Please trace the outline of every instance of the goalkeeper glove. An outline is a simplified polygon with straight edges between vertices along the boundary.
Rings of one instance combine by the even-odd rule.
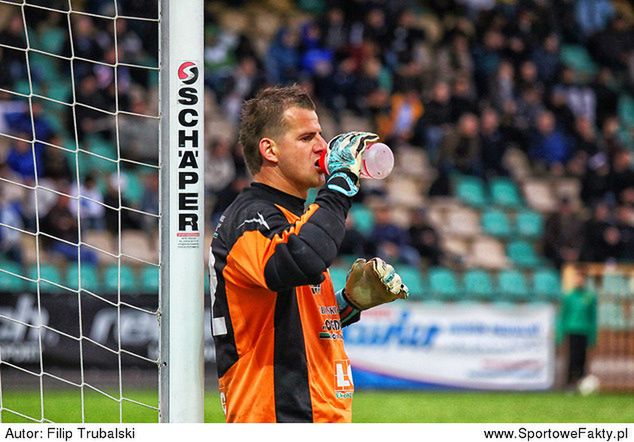
[[[373,133],[367,132],[350,132],[336,135],[328,144],[326,167],[330,175],[326,186],[330,189],[341,193],[349,197],[356,195],[359,189],[359,176],[362,165],[362,155],[368,145],[378,141],[379,136]]]
[[[346,303],[357,310],[365,310],[378,305],[394,301],[396,299],[406,299],[409,295],[409,290],[407,286],[403,284],[400,276],[395,271],[393,267],[381,259],[376,257],[367,261],[362,258],[356,260],[351,267],[345,286],[337,295],[338,301],[344,301]],[[340,309],[345,306],[340,302]]]

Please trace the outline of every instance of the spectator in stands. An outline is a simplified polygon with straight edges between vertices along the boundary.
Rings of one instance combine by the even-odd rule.
[[[392,96],[390,104],[389,114],[379,119],[379,133],[385,138],[388,143],[395,145],[412,142],[416,132],[417,124],[423,113],[423,107],[418,92],[414,89],[409,89],[401,93],[397,93]]]
[[[483,176],[482,154],[482,149],[479,128],[479,121],[477,115],[468,113],[461,116],[458,122],[456,130],[448,132],[443,139],[440,147],[439,166],[439,172],[447,175],[453,171],[468,175]]]
[[[291,84],[299,80],[300,53],[299,48],[300,39],[297,30],[291,27],[285,27],[280,29],[268,48],[266,59],[267,79],[270,84]]]
[[[422,143],[429,155],[431,161],[435,164],[438,160],[440,144],[451,126],[453,114],[451,99],[451,91],[449,83],[443,80],[439,80],[433,86],[430,99],[424,103],[424,114],[421,120],[422,131],[423,135]]]
[[[40,225],[40,230],[46,234],[43,238],[45,243],[52,254],[58,255],[69,261],[76,261],[80,258],[83,263],[90,264],[97,264],[97,255],[93,250],[86,248],[82,248],[78,246],[79,232],[79,226],[76,214],[73,214],[70,205],[71,198],[68,196],[69,192],[69,188],[62,188],[56,203],[41,220]]]
[[[97,184],[96,176],[90,173],[85,176],[83,184],[78,185],[74,182],[70,187],[70,196],[72,197],[69,203],[69,210],[75,217],[79,213],[82,230],[101,230],[105,228],[105,223],[104,219],[105,211],[105,207],[103,204],[104,196]]]
[[[564,134],[557,128],[554,113],[544,110],[537,115],[536,129],[529,147],[529,152],[530,156],[535,162],[544,165],[550,172],[560,176],[563,172],[564,168],[571,155],[571,151],[568,140]]]
[[[375,248],[369,251],[369,255],[375,255],[391,262],[401,262],[410,265],[418,266],[420,263],[420,257],[417,251],[411,245],[409,236],[407,231],[392,221],[392,207],[388,201],[381,201],[373,208],[374,220],[374,225],[367,242]]]
[[[458,122],[462,115],[469,113],[474,114],[478,114],[479,110],[477,99],[474,89],[472,86],[470,77],[461,73],[454,79],[452,86],[452,93],[450,102],[452,115],[451,120],[452,124],[456,124]]]
[[[550,85],[555,82],[557,75],[561,68],[560,47],[560,39],[557,33],[552,32],[545,37],[541,45],[538,45],[534,50],[531,59],[536,65],[538,76],[541,82],[546,85]]]
[[[482,160],[485,176],[508,175],[508,171],[504,163],[505,156],[508,146],[508,140],[500,129],[499,115],[495,109],[491,108],[486,108],[481,112],[480,139],[482,154]]]
[[[11,140],[11,144],[5,160],[11,170],[19,175],[23,179],[26,184],[34,185],[36,177],[41,177],[43,170],[41,149],[36,144],[34,153],[34,145],[30,141],[32,138],[31,134],[26,132],[20,132],[14,135],[16,136]]]
[[[584,235],[585,239],[583,249],[581,256],[581,260],[586,262],[609,263],[615,263],[619,259],[623,245],[621,239],[620,232],[612,217],[610,205],[604,201],[599,201],[594,205],[591,218],[586,222]]]
[[[558,319],[557,336],[559,344],[565,341],[568,352],[568,361],[566,383],[569,390],[575,390],[580,380],[587,374],[587,350],[596,344],[597,332],[597,294],[587,288],[586,275],[583,268],[578,267],[575,272],[573,286],[564,296]]]
[[[600,202],[612,196],[611,191],[610,166],[608,162],[607,155],[603,152],[599,152],[588,159],[586,166],[586,170],[584,174],[581,178],[581,191],[580,195],[582,200],[586,206],[591,207]]]
[[[411,213],[409,232],[412,246],[416,249],[422,260],[426,266],[436,266],[440,265],[444,254],[439,233],[430,221],[428,217],[425,209],[414,209]]]
[[[634,171],[632,168],[632,155],[630,151],[626,149],[620,149],[614,153],[611,167],[610,178],[612,191],[617,201],[621,202],[623,198],[623,193],[629,188],[634,188]]]
[[[622,204],[616,208],[616,214],[618,229],[619,229],[622,246],[619,261],[629,263],[634,262],[634,208],[624,204]]]
[[[0,256],[5,259],[22,264],[22,255],[21,234],[18,229],[23,229],[24,227],[19,209],[19,205],[17,201],[10,201],[3,187],[0,187]]]
[[[468,37],[463,32],[455,30],[450,35],[438,50],[435,62],[437,74],[437,78],[449,80],[455,78],[458,74],[472,76],[474,68],[473,58],[470,50]]]
[[[573,201],[568,197],[564,196],[559,201],[558,209],[546,219],[544,228],[543,249],[545,256],[550,259],[558,269],[565,263],[577,262],[579,258],[584,245],[584,220],[573,205]]]
[[[353,216],[349,213],[346,219],[345,228],[345,233],[344,238],[339,249],[339,254],[346,256],[364,257],[367,256],[367,248],[368,250],[367,240],[363,234],[356,228]]]

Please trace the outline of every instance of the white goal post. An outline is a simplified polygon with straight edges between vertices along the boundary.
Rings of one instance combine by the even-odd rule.
[[[203,354],[204,328],[204,184],[203,180],[204,150],[204,106],[203,37],[204,19],[203,0],[161,0],[160,48],[161,56],[160,110],[161,114],[161,216],[161,315],[160,422],[204,422],[204,358]]]

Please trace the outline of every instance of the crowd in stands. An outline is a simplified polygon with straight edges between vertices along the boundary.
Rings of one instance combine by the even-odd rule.
[[[330,137],[346,128],[345,119],[351,115],[381,135],[397,154],[406,147],[423,151],[435,175],[422,197],[451,197],[453,177],[460,174],[484,179],[513,175],[504,159],[511,148],[524,154],[536,176],[571,177],[580,183],[579,203],[570,195],[562,195],[556,210],[548,214],[539,248],[555,267],[578,260],[628,262],[634,261],[634,8],[627,0],[498,1],[316,0],[227,1],[205,2],[205,76],[211,129],[206,132],[206,185],[209,227],[250,179],[234,135],[242,103],[266,85],[301,84],[314,94],[323,118],[332,122]],[[157,66],[157,27],[152,21],[102,18],[113,15],[113,1],[85,1],[89,15],[71,14],[72,33],[68,33],[65,14],[46,9],[25,7],[30,39],[59,37],[53,49],[60,57],[76,56],[72,65],[55,58],[56,78],[45,70],[46,64],[33,63],[28,77],[23,49],[28,45],[20,6],[5,8],[8,13],[0,16],[0,89],[18,91],[26,78],[42,88],[42,96],[54,89],[46,80],[67,81],[71,87],[61,101],[78,105],[51,107],[47,100],[33,99],[31,108],[24,96],[0,91],[1,177],[30,187],[36,183],[56,191],[38,193],[37,211],[27,188],[1,183],[0,222],[65,240],[49,242],[51,250],[76,259],[77,211],[80,206],[82,229],[105,229],[115,234],[121,229],[149,229],[141,213],[158,214],[157,156],[156,87],[152,71],[129,66]],[[362,205],[371,199],[381,202],[372,206],[373,229],[360,231],[350,219],[342,253],[353,255],[379,255],[414,266],[461,262],[443,249],[437,226],[428,218],[424,205],[412,211],[406,227],[392,220],[390,196],[379,186],[370,186],[355,202]],[[141,176],[142,189],[132,201],[118,190],[122,179],[113,168],[98,167],[78,173],[74,155],[55,146],[73,150],[76,142],[83,149],[108,157],[108,145],[129,174]],[[0,249],[9,259],[20,260],[20,250],[14,230],[0,228]],[[147,1],[125,1],[130,11],[119,11],[119,15],[153,17]],[[223,119],[234,132],[213,131],[213,119]],[[51,2],[47,6],[64,10],[66,2]],[[109,63],[125,63],[114,68]]]

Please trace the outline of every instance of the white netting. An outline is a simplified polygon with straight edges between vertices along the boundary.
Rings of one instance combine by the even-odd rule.
[[[159,203],[159,129],[158,90],[159,0],[99,1],[43,0],[0,0],[0,421],[5,422],[37,421],[41,422],[158,421],[158,287],[160,263],[158,245]]]

